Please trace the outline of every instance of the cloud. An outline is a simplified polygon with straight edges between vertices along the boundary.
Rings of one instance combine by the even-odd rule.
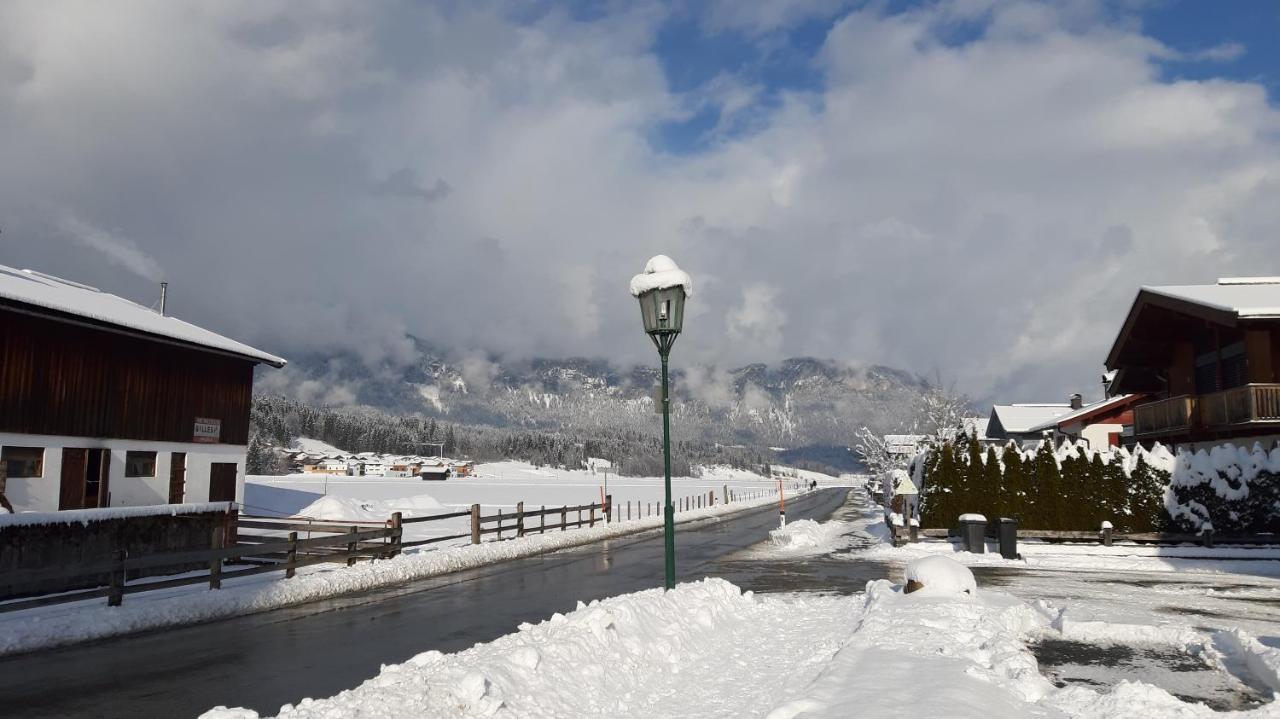
[[[729,365],[790,355],[816,355],[944,373],[971,395],[1017,401],[1056,399],[1091,385],[1138,284],[1187,283],[1252,272],[1273,245],[1280,166],[1280,114],[1259,83],[1171,78],[1162,68],[1179,53],[1100,10],[1100,4],[956,0],[889,12],[887,4],[723,3],[702,29],[756,38],[818,19],[831,23],[812,62],[820,71],[820,86],[761,93],[757,67],[728,67],[724,78],[688,93],[672,91],[656,49],[660,31],[678,15],[659,3],[620,4],[585,18],[550,6],[514,17],[495,4],[164,3],[18,2],[0,4],[0,201],[5,261],[76,279],[128,296],[154,296],[136,281],[164,276],[183,299],[184,318],[283,354],[343,348],[375,367],[413,362],[420,339],[458,353],[593,356],[652,361],[626,282],[652,254],[669,253],[699,282],[673,362]],[[673,155],[655,140],[664,124],[701,106],[726,108],[731,128],[697,154]],[[39,208],[51,206],[92,221],[83,240]],[[1202,59],[1230,59],[1229,47]]]
[[[164,278],[164,271],[156,260],[138,247],[135,242],[127,238],[119,237],[83,221],[70,214],[64,214],[58,222],[59,228],[82,245],[100,252],[109,262],[145,279],[158,282]]]

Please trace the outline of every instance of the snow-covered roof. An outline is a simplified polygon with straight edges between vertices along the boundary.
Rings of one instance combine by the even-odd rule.
[[[232,354],[277,367],[284,367],[286,360],[171,316],[162,315],[146,307],[95,288],[30,270],[22,270],[0,265],[0,299],[64,313],[144,334]]]
[[[990,418],[988,417],[966,417],[961,420],[962,427],[966,434],[968,434],[978,439],[982,439],[987,437],[987,430]]]
[[[1280,277],[1258,277],[1254,278],[1222,278],[1214,285],[1145,286],[1143,290],[1156,294],[1193,303],[1214,309],[1233,313],[1240,318],[1280,318]]]
[[[1005,432],[1018,433],[1033,432],[1038,425],[1066,414],[1072,410],[1069,404],[1015,404],[1011,405],[993,405],[993,411]]]
[[[1035,432],[1040,431],[1047,431],[1070,421],[1113,406],[1121,405],[1130,400],[1135,395],[1129,394],[1123,394],[1084,406],[1079,409],[1071,411],[1063,415],[1052,418],[1033,427],[1029,431]]]
[[[630,291],[632,295],[637,297],[646,292],[656,289],[664,289],[679,286],[683,286],[686,296],[692,296],[692,285],[690,276],[678,268],[675,262],[665,255],[657,255],[648,260],[643,272],[633,277],[630,284]]]

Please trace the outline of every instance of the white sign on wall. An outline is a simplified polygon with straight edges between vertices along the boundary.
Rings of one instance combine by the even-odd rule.
[[[196,417],[194,423],[193,438],[193,442],[200,443],[218,443],[220,439],[220,433],[221,423],[220,419]]]

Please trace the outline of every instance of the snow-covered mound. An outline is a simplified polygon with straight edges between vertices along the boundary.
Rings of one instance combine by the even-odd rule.
[[[808,519],[803,519],[790,522],[785,526],[770,532],[770,542],[773,548],[789,552],[824,553],[836,550],[847,544],[844,536],[852,529],[847,522],[831,521],[821,523]]]
[[[914,582],[923,586],[915,590],[911,593],[923,596],[932,596],[965,594],[976,595],[977,591],[975,578],[971,570],[963,564],[942,555],[933,555],[912,560],[906,565],[905,578],[909,586]]]
[[[443,505],[427,493],[408,497],[382,500],[362,499],[332,495],[325,495],[305,507],[297,513],[298,516],[326,520],[382,521],[389,519],[392,513],[398,511],[410,516],[414,516],[421,512],[444,509]]]

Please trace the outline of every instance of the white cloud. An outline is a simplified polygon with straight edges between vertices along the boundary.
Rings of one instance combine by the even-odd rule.
[[[649,144],[661,123],[680,116],[699,100],[672,92],[651,49],[666,9],[646,2],[584,21],[557,10],[519,21],[486,4],[215,3],[6,3],[0,6],[0,203],[5,259],[137,297],[154,295],[101,260],[105,255],[150,282],[162,266],[192,319],[280,353],[352,348],[371,364],[413,361],[412,334],[454,350],[650,359],[626,282],[652,254],[669,253],[699,281],[676,358],[724,363],[806,354],[883,363],[927,372],[938,366],[973,395],[1019,400],[1055,399],[1092,381],[1137,285],[1251,273],[1274,242],[1276,188],[1280,183],[1280,114],[1257,83],[1165,80],[1159,65],[1177,54],[1128,24],[1103,25],[1096,1],[1059,4],[966,0],[884,17],[873,7],[844,15],[830,31],[820,57],[825,86],[765,105],[747,75],[703,89],[730,117],[751,118],[697,156],[676,157]],[[717,10],[717,31],[769,32],[830,11],[824,4],[731,4]],[[33,207],[61,206],[111,232],[92,254],[61,239],[66,230]],[[962,43],[946,32],[959,22],[973,31]]]

